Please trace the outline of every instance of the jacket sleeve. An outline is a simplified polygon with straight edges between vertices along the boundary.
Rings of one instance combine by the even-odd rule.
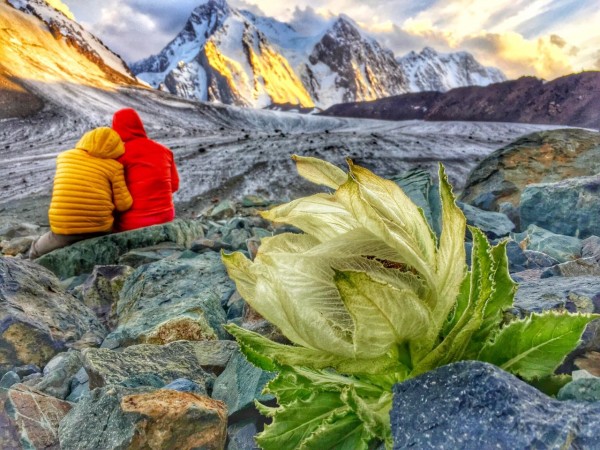
[[[179,190],[179,178],[178,173],[173,155],[171,154],[171,181],[172,191],[173,193]]]
[[[133,200],[128,189],[125,181],[124,172],[124,168],[121,166],[114,174],[112,179],[113,201],[115,208],[118,212],[122,212],[126,211],[132,207]]]

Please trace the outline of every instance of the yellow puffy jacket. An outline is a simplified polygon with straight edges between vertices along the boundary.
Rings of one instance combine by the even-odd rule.
[[[118,134],[110,128],[102,127],[86,133],[77,144],[75,149],[62,152],[57,158],[57,165],[49,214],[50,227],[54,233],[65,235],[104,232],[111,232],[113,224],[113,213],[115,209],[120,212],[128,210],[132,204],[132,199],[125,182],[123,166],[115,159],[124,154],[124,145]]]

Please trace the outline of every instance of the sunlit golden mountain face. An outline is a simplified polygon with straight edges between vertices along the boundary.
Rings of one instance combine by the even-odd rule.
[[[87,85],[103,89],[113,89],[120,83],[136,83],[124,63],[97,40],[69,18],[42,0],[29,2],[33,11],[24,12],[0,0],[0,70],[4,76],[32,83],[38,82],[49,83],[66,82]]]

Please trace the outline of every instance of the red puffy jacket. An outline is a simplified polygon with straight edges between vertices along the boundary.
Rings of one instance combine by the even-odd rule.
[[[172,152],[167,148],[147,138],[146,132],[139,116],[135,110],[129,108],[117,111],[114,115],[112,128],[118,133],[125,144],[125,154],[117,160],[124,166],[126,183],[133,199],[133,207],[115,218],[115,227],[116,231],[125,231],[168,222],[174,219],[175,215],[172,193],[177,191],[179,187],[179,179]]]

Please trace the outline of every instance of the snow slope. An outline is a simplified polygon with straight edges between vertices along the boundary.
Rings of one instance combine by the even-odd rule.
[[[431,91],[444,92],[457,87],[475,85],[482,86],[507,80],[504,74],[497,68],[481,66],[469,52],[459,52],[446,54],[437,52],[430,47],[426,47],[419,54],[413,51],[397,60],[408,81],[410,92]]]

